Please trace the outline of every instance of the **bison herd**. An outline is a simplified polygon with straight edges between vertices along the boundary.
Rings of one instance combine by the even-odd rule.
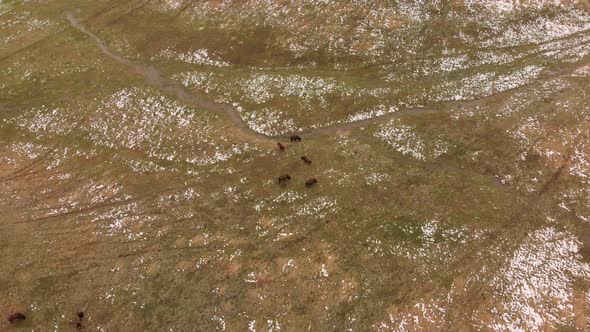
[[[291,176],[289,174],[285,174],[278,177],[278,183],[283,185],[287,183],[287,182],[291,180]],[[318,179],[314,178],[309,178],[305,183],[306,188],[310,188],[316,184]],[[291,142],[301,142],[302,138],[298,135],[293,135],[289,138]],[[312,161],[311,159],[310,159],[306,156],[302,156],[301,159],[307,165],[311,165]],[[277,145],[280,151],[285,151],[286,147],[278,141]]]

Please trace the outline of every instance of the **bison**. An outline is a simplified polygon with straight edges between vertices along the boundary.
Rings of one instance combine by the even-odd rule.
[[[291,180],[291,179],[290,175],[286,174],[282,175],[278,177],[278,182],[279,184],[283,184],[290,180]]]
[[[24,320],[26,319],[26,317],[23,313],[17,312],[12,314],[8,317],[8,321],[11,323],[13,323],[17,321]]]
[[[76,329],[81,329],[82,327],[82,321],[85,315],[84,316],[84,312],[81,311],[77,313],[78,319],[78,321],[76,323]]]
[[[294,135],[290,136],[290,141],[293,142],[298,142],[302,141],[302,138],[298,135]]]
[[[278,148],[282,151],[285,151],[285,146],[279,142],[277,144]]]
[[[315,178],[311,178],[309,179],[305,182],[305,186],[308,188],[312,187],[313,186],[317,183],[317,179]]]
[[[310,165],[311,165],[312,161],[307,157],[306,156],[302,156],[301,158],[304,162],[305,164]]]

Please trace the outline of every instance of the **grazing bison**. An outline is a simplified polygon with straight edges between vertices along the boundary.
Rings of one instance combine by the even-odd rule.
[[[283,184],[290,180],[291,180],[291,179],[290,175],[286,174],[284,175],[282,175],[278,177],[278,182],[279,184]]]
[[[303,139],[298,135],[293,135],[291,136],[290,137],[290,141],[293,142],[299,142]]]
[[[78,319],[78,321],[76,323],[76,329],[81,329],[82,327],[82,320],[84,317],[84,312],[81,311],[77,313]]]
[[[8,321],[11,323],[13,323],[17,321],[24,320],[26,319],[26,317],[23,313],[17,312],[12,314],[8,317]]]
[[[281,151],[285,151],[285,146],[279,142],[278,141],[277,145]]]
[[[305,164],[309,165],[313,162],[310,159],[305,156],[302,156],[301,158],[304,162]]]
[[[311,178],[309,179],[305,182],[305,186],[308,188],[312,187],[313,186],[317,183],[317,179],[315,178]]]

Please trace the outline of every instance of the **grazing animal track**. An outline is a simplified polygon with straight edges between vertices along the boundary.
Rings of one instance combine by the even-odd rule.
[[[214,111],[224,113],[231,122],[241,131],[246,135],[255,138],[261,138],[267,140],[273,140],[277,138],[286,138],[283,136],[273,136],[260,133],[250,128],[242,118],[239,113],[232,105],[225,103],[217,103],[209,100],[205,97],[195,92],[190,92],[177,81],[163,77],[160,72],[155,67],[140,63],[136,61],[132,61],[116,54],[109,48],[103,40],[94,33],[90,31],[68,12],[66,15],[72,26],[92,39],[103,54],[118,62],[123,64],[133,69],[139,74],[143,76],[147,83],[160,90],[173,94],[179,99],[187,104]],[[341,123],[326,127],[303,130],[301,133],[308,137],[313,137],[334,134],[340,131],[355,128],[386,119],[403,115],[411,114],[434,113],[439,111],[421,109],[406,109],[408,110],[400,111],[353,122]],[[296,142],[301,141],[301,136],[297,135],[293,135],[289,137],[292,142]]]

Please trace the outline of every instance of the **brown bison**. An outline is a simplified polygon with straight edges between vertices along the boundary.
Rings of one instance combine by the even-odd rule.
[[[24,320],[26,319],[26,317],[23,313],[17,312],[12,314],[8,317],[8,321],[11,323],[13,323],[17,321]]]
[[[277,145],[281,151],[285,151],[285,146],[279,142],[278,141]]]
[[[290,137],[290,141],[293,142],[299,142],[303,139],[298,135],[293,135],[291,136]]]
[[[78,321],[76,323],[76,329],[81,329],[82,327],[82,321],[84,317],[84,312],[81,311],[77,313],[78,319]]]
[[[317,179],[315,178],[311,178],[309,179],[305,182],[305,186],[308,188],[310,188],[316,184],[317,183]]]
[[[290,175],[286,174],[282,175],[278,177],[278,182],[279,184],[283,184],[290,180],[291,180],[291,179]]]
[[[301,158],[304,162],[305,164],[310,165],[311,165],[312,161],[308,158],[306,156],[302,156]]]

